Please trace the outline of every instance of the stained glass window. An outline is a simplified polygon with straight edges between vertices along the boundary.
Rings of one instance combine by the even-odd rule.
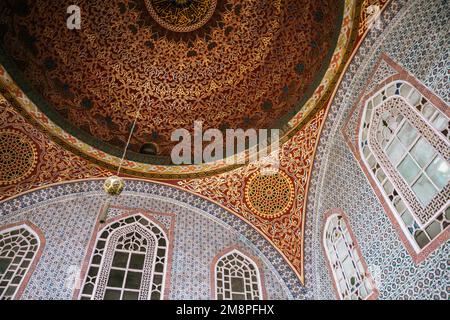
[[[151,221],[140,215],[134,215],[109,224],[99,231],[97,241],[83,287],[80,299],[109,300],[159,300],[163,298],[164,290],[164,284],[168,251],[168,240],[163,230]]]
[[[325,250],[331,269],[337,290],[341,299],[346,300],[366,300],[373,292],[373,284],[366,272],[363,262],[346,222],[340,214],[333,214],[328,219],[326,223],[323,242]]]
[[[9,300],[14,299],[21,284],[24,278],[29,271],[31,265],[36,257],[40,244],[39,238],[32,229],[25,225],[12,228],[0,232],[0,300]]]
[[[261,285],[260,274],[257,266],[254,262],[238,251],[234,250],[219,259],[216,265],[216,296],[218,300],[261,300]]]

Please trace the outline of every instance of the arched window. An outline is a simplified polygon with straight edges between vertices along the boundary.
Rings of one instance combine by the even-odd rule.
[[[249,258],[237,250],[233,250],[218,259],[215,268],[216,300],[263,300],[262,293],[260,273],[257,265]]]
[[[27,224],[22,224],[12,227],[6,228],[0,231],[0,300],[9,300],[18,298],[20,288],[24,287],[25,283],[24,279],[30,276],[37,257],[42,250],[41,243],[42,241],[36,232]]]
[[[374,286],[361,255],[360,251],[343,214],[339,212],[332,212],[326,221],[323,236],[323,242],[324,248],[329,264],[336,289],[341,300],[366,300],[374,297],[376,293]]]
[[[140,214],[126,217],[114,222],[110,223],[99,231],[95,247],[81,292],[81,299],[110,300],[159,300],[163,298],[166,268],[168,256],[168,240],[164,231],[157,225]]]
[[[402,80],[396,80],[386,86],[366,101],[360,126],[359,141],[360,154],[367,171],[376,184],[393,215],[413,250],[414,255],[417,261],[422,251],[442,234],[450,224],[450,203],[449,199],[450,189],[450,123],[448,114],[436,106],[411,84]]]

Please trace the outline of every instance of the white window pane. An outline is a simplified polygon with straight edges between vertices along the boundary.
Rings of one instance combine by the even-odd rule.
[[[365,272],[363,265],[362,264],[360,260],[357,264],[358,269],[361,274],[364,274]]]
[[[411,95],[409,100],[411,104],[411,105],[416,106],[419,102],[421,98],[421,96],[415,89],[414,91]]]
[[[389,180],[388,180],[384,183],[383,188],[387,194],[391,194],[392,193],[394,189],[393,186]]]
[[[395,84],[394,84],[390,86],[386,89],[386,92],[387,96],[391,96],[395,94],[396,88]]]
[[[386,153],[391,161],[392,164],[397,165],[406,152],[406,151],[403,146],[398,139],[395,138],[389,146],[386,151]]]
[[[426,206],[434,197],[437,193],[437,191],[428,178],[424,175],[422,175],[412,188],[418,198],[422,204]]]
[[[430,239],[434,239],[442,230],[439,222],[435,221],[429,225],[426,229],[426,231]]]
[[[441,113],[439,111],[437,117],[433,120],[433,124],[436,129],[440,131],[441,131],[447,128],[448,126],[448,124],[449,120]]]
[[[411,154],[421,167],[423,168],[429,164],[436,154],[435,150],[424,138],[420,138],[411,151]]]
[[[420,171],[420,169],[409,155],[407,155],[403,161],[402,161],[398,167],[399,172],[408,184],[411,184],[417,177]]]
[[[450,119],[447,114],[422,95],[418,90],[400,81],[395,81],[386,85],[383,89],[386,97],[392,94],[393,84],[395,84],[395,93],[402,95],[408,101],[400,101],[396,105],[389,99],[384,99],[379,106],[373,106],[371,118],[360,124],[359,132],[369,131],[366,136],[377,140],[375,145],[360,140],[360,153],[364,152],[364,170],[367,176],[374,179],[382,196],[392,209],[396,219],[402,226],[401,230],[406,236],[401,240],[410,242],[418,253],[422,253],[422,248],[442,234],[448,225],[450,210],[445,212],[448,217],[443,219],[442,213],[448,206],[449,199],[447,190],[450,186],[450,160],[447,156],[448,146],[448,132],[450,128]],[[358,261],[352,251],[352,256],[357,264]]]
[[[384,182],[385,178],[386,180],[386,175],[383,170],[379,169],[376,174],[376,176],[378,180],[380,183]]]
[[[257,267],[248,259],[237,252],[233,252],[219,259],[219,263],[217,265],[216,274],[225,274],[223,280],[217,281],[217,296],[221,301],[222,299],[229,300],[241,300],[260,299],[260,289],[258,283],[258,274]],[[225,292],[224,296],[219,295],[221,292]]]
[[[347,289],[346,285],[345,280],[341,279],[343,280],[339,281],[339,283],[340,291],[343,292]]]
[[[331,251],[333,247],[333,246],[332,242],[328,240],[327,243],[327,249]]]
[[[364,282],[364,286],[365,286],[368,292],[372,292],[372,285],[369,279],[367,278],[365,278]]]
[[[401,199],[396,199],[398,200],[394,203],[395,209],[396,207],[397,212],[402,213],[403,213],[403,212],[406,208],[406,207],[404,203]]]
[[[368,293],[364,285],[361,285],[359,290],[359,294],[362,299],[365,299],[368,295]]]
[[[336,255],[334,254],[329,255],[331,256],[330,259],[331,259],[331,263],[334,264],[338,261],[338,259]]]
[[[405,210],[405,212],[403,213],[401,217],[406,226],[408,226],[412,225],[413,221],[413,218],[410,212],[408,211],[410,210]]]
[[[382,101],[382,98],[381,94],[378,94],[373,100],[373,104],[376,106],[380,105]]]
[[[355,273],[355,269],[353,265],[352,260],[351,258],[347,258],[342,264],[344,270],[345,276],[346,274],[347,279],[351,279],[350,278],[355,276],[356,272]]]
[[[347,256],[348,254],[348,250],[346,246],[344,241],[340,240],[337,244],[337,251],[338,255],[341,259]]]
[[[436,110],[430,103],[426,103],[423,108],[422,113],[427,119],[429,119],[434,115]]]
[[[417,232],[416,231],[415,237],[416,241],[420,248],[422,248],[426,246],[430,241],[428,237],[425,232],[421,231]]]
[[[407,98],[412,89],[412,87],[407,84],[403,84],[401,88],[400,93],[403,97]]]
[[[427,169],[426,172],[428,175],[437,186],[441,189],[442,189],[446,186],[450,179],[450,167],[448,163],[439,156],[438,156]]]
[[[333,216],[327,224],[327,230],[325,233],[325,238],[328,242],[328,234],[331,232],[342,234],[339,238],[333,238],[334,244],[334,249],[326,253],[332,262],[334,257],[338,259],[337,263],[332,263],[331,267],[333,271],[335,282],[338,290],[344,299],[354,296],[356,298],[364,299],[371,293],[363,285],[365,270],[360,257],[358,251],[354,246],[353,240],[351,236],[349,226],[345,223],[344,219],[339,219]],[[331,228],[332,225],[336,225],[335,221],[337,221],[337,226],[335,230]],[[347,241],[352,244],[349,248]],[[362,290],[362,297],[360,291],[360,290]]]
[[[401,129],[398,134],[399,140],[403,143],[405,147],[409,147],[414,141],[417,137],[418,135],[418,131],[412,126],[407,122],[405,122],[405,123]]]
[[[347,243],[351,245],[353,242],[352,238],[349,232],[347,230],[344,235],[345,235],[345,240],[346,238]]]

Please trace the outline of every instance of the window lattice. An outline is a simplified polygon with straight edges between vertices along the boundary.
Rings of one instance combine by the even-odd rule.
[[[450,137],[449,133],[450,125],[449,119],[414,88],[409,84],[403,81],[397,81],[388,85],[366,103],[360,129],[360,150],[364,162],[393,211],[397,220],[415,251],[419,252],[440,235],[450,225],[450,208],[448,195],[450,191]]]
[[[234,250],[233,252],[226,255],[217,262],[216,269],[216,294],[218,300],[261,300],[260,275],[256,264],[246,257]]]
[[[163,298],[165,273],[168,250],[168,241],[163,231],[157,226],[139,214],[110,224],[100,231],[98,237],[81,295],[81,299],[108,300],[159,300]]]
[[[366,273],[363,263],[345,221],[341,215],[333,214],[327,221],[324,234],[324,246],[331,268],[336,286],[341,299],[346,300],[366,300],[373,292],[373,287],[371,282]]]
[[[0,300],[10,300],[14,298],[23,279],[27,273],[38,251],[40,243],[37,236],[27,228],[22,226],[4,231],[0,235]]]

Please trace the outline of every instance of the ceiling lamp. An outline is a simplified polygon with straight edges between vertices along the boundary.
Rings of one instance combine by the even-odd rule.
[[[105,192],[109,195],[112,196],[118,196],[121,194],[125,187],[125,183],[123,179],[117,176],[111,176],[105,180],[103,187]]]
[[[137,121],[139,117],[141,108],[143,104],[141,104],[136,113],[135,119],[131,128],[127,143],[124,150],[117,172],[117,174],[109,177],[105,180],[103,187],[104,190],[109,197],[106,200],[102,208],[99,220],[101,224],[105,223],[107,219],[108,211],[111,197],[116,197],[121,195],[126,185],[124,179],[120,177],[120,173],[131,139],[136,126]]]

